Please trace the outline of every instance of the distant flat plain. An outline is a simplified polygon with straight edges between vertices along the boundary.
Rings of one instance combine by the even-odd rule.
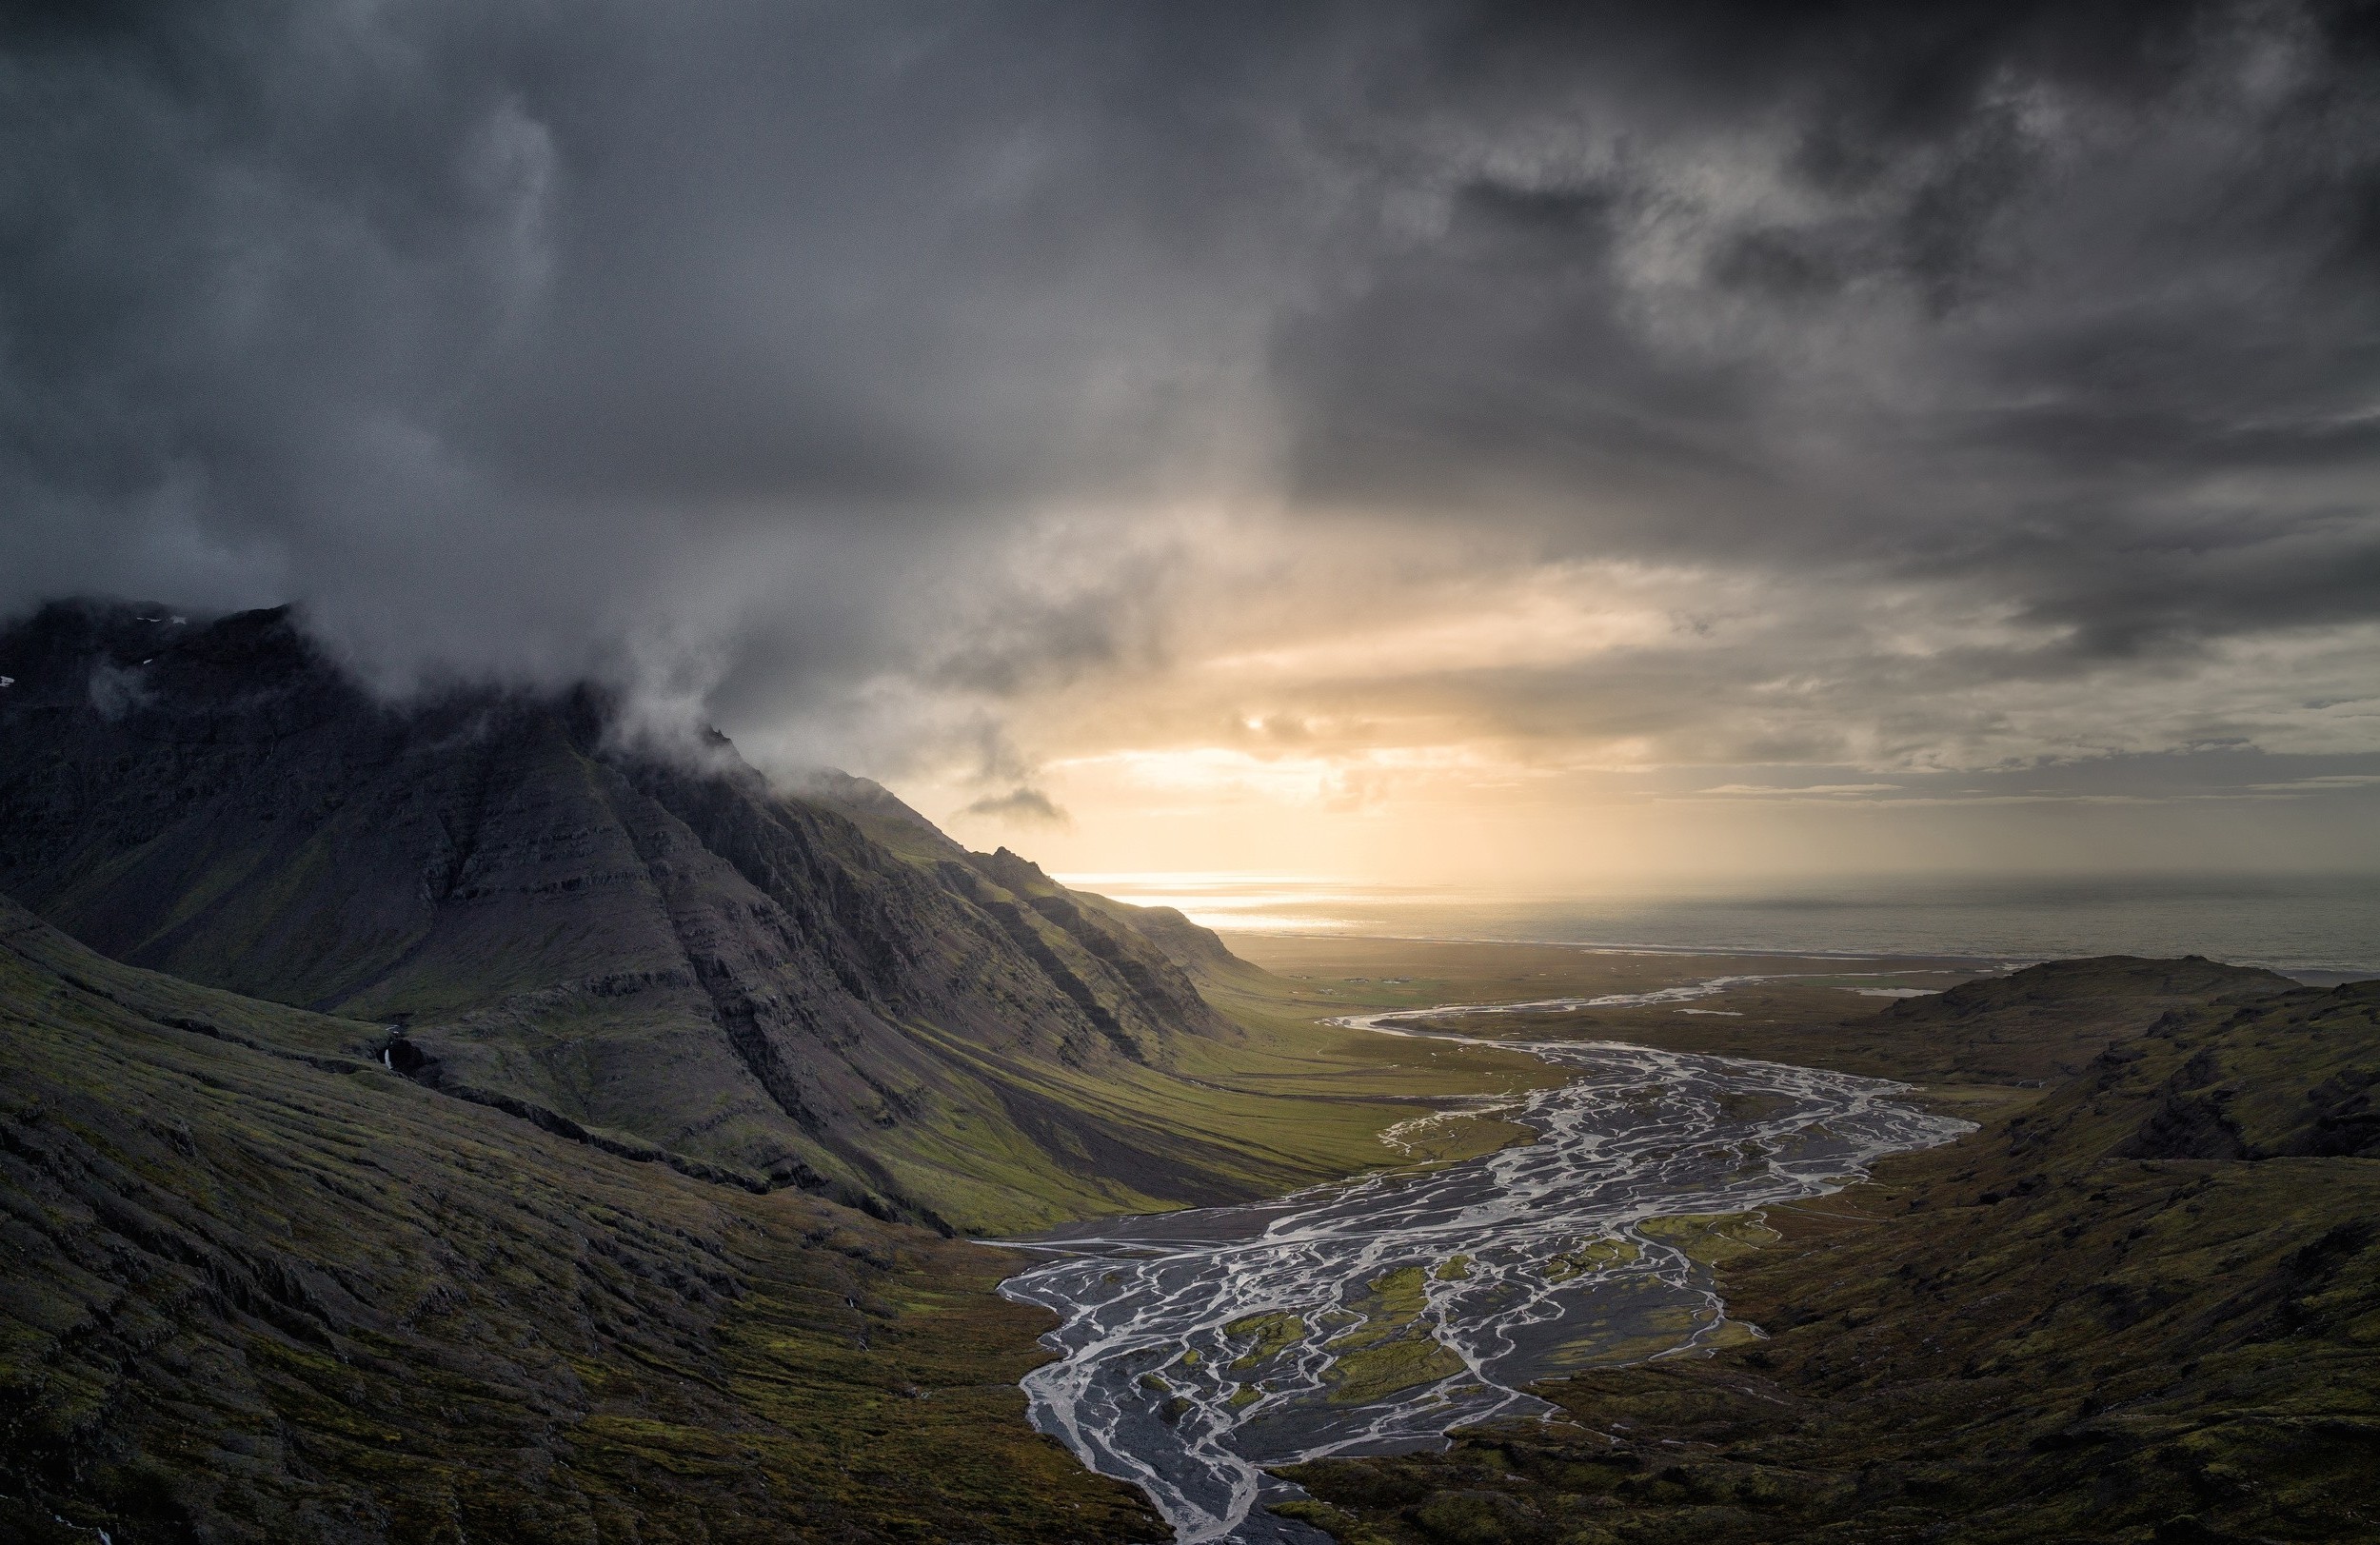
[[[1905,997],[2003,973],[1996,964],[1947,957],[1833,958],[1763,954],[1636,951],[1572,945],[1261,933],[1226,934],[1232,951],[1274,975],[1287,997],[1270,1006],[1278,1013],[1318,1023],[1343,1017],[1452,1005],[1532,1005],[1558,1000],[1644,997],[1700,984],[1721,983],[1716,991],[1696,998],[1433,1016],[1430,1026],[1496,1040],[1612,1040],[1683,1051],[1807,1064],[1880,1077],[1908,1078],[1922,1071],[1902,1049],[1881,1043],[1872,1020],[1877,1010]],[[1978,1080],[1949,1075],[1921,1080],[1930,1103],[1973,1117],[1979,1108],[2000,1109],[2030,1097],[2001,1082]],[[1225,1003],[1244,1017],[1253,1004]]]

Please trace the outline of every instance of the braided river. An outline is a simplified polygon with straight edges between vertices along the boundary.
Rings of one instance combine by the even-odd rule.
[[[1908,1103],[1908,1085],[1820,1070],[1602,1041],[1498,1042],[1571,1071],[1562,1085],[1474,1105],[1536,1131],[1536,1141],[1451,1166],[1386,1170],[1263,1203],[1101,1220],[1024,1241],[1046,1258],[1002,1286],[1006,1297],[1052,1309],[1062,1323],[1043,1340],[1062,1357],[1023,1379],[1034,1422],[1098,1472],[1140,1485],[1181,1541],[1278,1545],[1326,1537],[1257,1505],[1298,1494],[1261,1468],[1314,1458],[1440,1448],[1451,1427],[1551,1415],[1530,1383],[1588,1368],[1693,1353],[1760,1334],[1728,1317],[1711,1265],[1767,1238],[1759,1209],[1842,1189],[1883,1155],[1939,1145],[1971,1127]],[[1463,1040],[1432,1025],[1460,1015],[1682,1000],[1722,989],[1718,980],[1691,988],[1522,1005],[1464,1005],[1350,1017],[1337,1023],[1383,1033]]]

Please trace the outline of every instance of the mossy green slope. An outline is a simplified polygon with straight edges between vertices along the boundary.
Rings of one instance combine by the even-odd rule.
[[[1472,1435],[1447,1455],[1319,1464],[1296,1472],[1320,1500],[1302,1509],[1347,1541],[2051,1541],[2339,1540],[2380,1536],[2380,1124],[2369,1098],[2380,1076],[2380,983],[2296,990],[2205,962],[2093,961],[2044,968],[1884,1027],[1895,1035],[1920,1020],[1971,1042],[1927,1049],[1935,1065],[2071,1060],[2079,1071],[2032,1106],[1949,1148],[1888,1163],[1878,1183],[1766,1217],[1786,1241],[1730,1260],[1720,1274],[1733,1314],[1767,1328],[1772,1339],[1711,1357],[1602,1371],[1543,1386],[1577,1428]],[[2059,1007],[2061,980],[2097,1008]]]
[[[1025,1426],[1016,1378],[1036,1360],[1045,1317],[989,1293],[1011,1258],[783,1191],[763,1197],[627,1159],[425,1088],[346,1053],[360,1026],[116,966],[0,902],[0,1538],[119,1541],[684,1541],[1110,1540],[1162,1535],[1136,1493],[1092,1476]]]

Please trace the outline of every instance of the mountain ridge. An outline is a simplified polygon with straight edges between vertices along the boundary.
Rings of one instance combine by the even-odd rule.
[[[690,751],[635,741],[602,692],[458,688],[399,707],[378,701],[314,645],[287,608],[192,622],[159,609],[89,602],[50,604],[1,637],[0,887],[103,954],[215,986],[395,1027],[380,1047],[419,1079],[564,1120],[625,1148],[651,1147],[753,1186],[797,1184],[875,1211],[956,1226],[1010,1228],[1061,1216],[1222,1199],[1258,1191],[1294,1168],[1240,1142],[1148,1141],[1168,1066],[1185,1038],[1227,1040],[1240,1032],[1202,999],[1190,972],[1240,964],[1195,924],[1067,891],[1016,854],[970,854],[878,786],[836,774],[779,792],[714,733]]]

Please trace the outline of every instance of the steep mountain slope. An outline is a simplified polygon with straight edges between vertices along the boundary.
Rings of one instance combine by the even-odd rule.
[[[0,890],[113,958],[248,994],[403,1028],[391,1063],[413,1076],[754,1186],[796,1184],[885,1213],[1008,1229],[1072,1214],[1220,1199],[1311,1177],[1238,1111],[1198,1126],[1206,1099],[1166,1072],[1185,1040],[1233,1037],[1167,946],[1196,965],[1228,958],[1212,937],[1173,917],[1152,937],[1123,908],[1070,894],[1014,855],[968,855],[875,786],[845,779],[813,796],[777,794],[723,742],[667,751],[628,739],[595,692],[536,698],[474,689],[399,708],[376,703],[276,610],[192,624],[152,608],[55,604],[1,638]],[[386,1037],[360,1030],[349,1053],[379,1055]]]
[[[30,1541],[221,1542],[697,1541],[1103,1540],[1161,1535],[1136,1493],[1087,1474],[1026,1427],[1015,1379],[1036,1360],[1043,1317],[989,1294],[1013,1258],[787,1192],[761,1196],[625,1159],[412,1083],[345,1051],[370,1027],[194,986],[102,960],[12,905],[0,901],[0,1538]]]
[[[2322,1541],[2380,1536],[2380,982],[2308,990],[2211,962],[2117,960],[2060,962],[1888,1012],[1879,1037],[1932,1033],[1934,1045],[1905,1042],[1929,1066],[2071,1061],[2075,1073],[2033,1105],[1950,1147],[1888,1162],[1875,1184],[1767,1217],[1787,1240],[1721,1269],[1732,1314],[1767,1328],[1770,1340],[1711,1357],[1610,1370],[1543,1386],[1579,1429],[1480,1435],[1446,1455],[1319,1464],[1297,1473],[1324,1502],[1305,1510],[1349,1542],[1870,1541]]]

